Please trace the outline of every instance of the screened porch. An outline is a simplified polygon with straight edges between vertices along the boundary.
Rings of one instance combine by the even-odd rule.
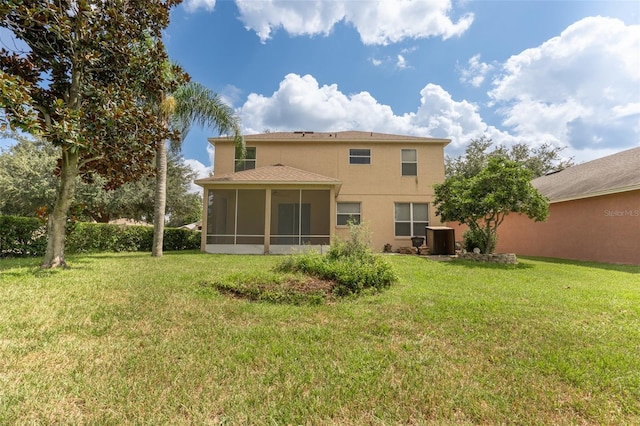
[[[288,253],[312,247],[322,251],[330,244],[332,224],[332,189],[271,188],[249,189],[239,188],[215,188],[206,190],[206,222],[205,251],[212,253],[241,253],[252,254],[275,253]]]

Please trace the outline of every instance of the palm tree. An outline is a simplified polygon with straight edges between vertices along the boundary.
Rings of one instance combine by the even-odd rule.
[[[236,149],[244,152],[244,141],[240,131],[239,120],[232,108],[223,102],[219,96],[198,82],[188,82],[180,86],[169,96],[162,101],[160,111],[164,115],[166,124],[179,132],[180,139],[171,143],[171,149],[178,152],[193,123],[202,127],[216,128],[220,134],[231,134],[236,144]],[[163,239],[166,205],[167,142],[158,143],[156,158],[156,165],[157,169],[154,214],[154,234],[152,250],[152,257],[162,257]]]

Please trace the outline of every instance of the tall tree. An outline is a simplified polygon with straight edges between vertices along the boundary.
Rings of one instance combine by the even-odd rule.
[[[537,221],[544,221],[548,215],[548,202],[531,184],[532,173],[521,165],[513,161],[497,156],[493,156],[488,159],[488,164],[474,176],[468,177],[459,174],[448,177],[443,183],[434,185],[436,213],[444,221],[455,221],[466,224],[471,232],[470,236],[483,253],[492,253],[495,248],[498,227],[509,213],[521,213]]]
[[[181,143],[188,133],[192,125],[215,128],[222,134],[231,134],[235,141],[237,149],[244,150],[244,144],[239,125],[239,121],[233,110],[215,93],[197,82],[189,82],[179,86],[170,96],[163,100],[161,108],[164,117],[171,129],[176,130],[180,136],[179,142],[174,141],[171,148],[175,151],[179,151]],[[156,186],[154,224],[154,237],[152,251],[152,256],[162,256],[163,239],[166,205],[166,170],[167,142],[158,144],[156,158]]]
[[[107,177],[109,187],[116,187],[149,171],[149,160],[155,152],[156,142],[169,137],[168,129],[152,107],[141,99],[172,91],[164,72],[168,58],[160,39],[162,30],[168,25],[170,8],[181,0],[141,0],[134,3],[127,0],[60,0],[55,2],[41,0],[29,2],[9,1],[0,3],[0,26],[7,28],[28,46],[28,52],[10,52],[3,48],[0,52],[0,94],[0,108],[10,126],[40,133],[42,139],[60,148],[59,171],[60,183],[55,204],[49,217],[47,248],[42,267],[65,266],[64,245],[66,216],[74,198],[77,175],[97,173]]]
[[[17,143],[6,149],[0,149],[0,214],[32,216],[44,206],[49,212],[55,203],[58,180],[54,174],[60,149],[51,144],[19,135],[4,133],[0,133],[0,137],[16,139]],[[77,177],[75,201],[71,208],[79,220],[94,220],[98,222],[107,222],[113,219],[125,218],[149,222],[153,221],[154,209],[155,177],[145,176],[135,181],[128,182],[115,189],[106,190],[107,178],[94,174],[92,183]],[[168,156],[167,169],[167,212],[172,226],[178,226],[199,220],[202,209],[200,195],[191,192],[191,184],[197,175],[179,155],[170,152]]]
[[[99,177],[91,184],[79,182],[77,202],[83,213],[98,222],[107,222],[114,219],[125,218],[150,223],[154,221],[155,207],[155,177],[145,176],[138,180],[126,183],[112,191],[103,189],[105,178]],[[166,213],[172,226],[179,226],[199,220],[202,212],[201,198],[199,194],[191,193],[191,184],[196,177],[196,173],[189,167],[179,155],[169,152],[167,157],[166,204]]]
[[[533,179],[553,171],[558,171],[573,165],[572,159],[565,159],[560,155],[564,148],[545,143],[537,147],[532,148],[521,142],[508,148],[501,144],[490,151],[488,150],[494,145],[492,140],[483,135],[479,138],[471,140],[467,146],[464,155],[453,158],[448,156],[445,160],[445,176],[461,175],[468,178],[474,176],[487,166],[490,157],[502,157],[516,162],[531,172]]]
[[[57,192],[58,181],[54,173],[59,155],[58,148],[50,144],[39,141],[26,136],[4,132],[0,136],[7,139],[13,139],[18,142],[5,150],[0,150],[0,214],[23,216],[32,216],[36,215],[36,210],[44,206],[48,209],[52,208]]]

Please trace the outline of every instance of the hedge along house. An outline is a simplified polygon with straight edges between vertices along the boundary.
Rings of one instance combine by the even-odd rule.
[[[411,246],[411,236],[425,236],[425,226],[442,224],[431,209],[434,184],[444,181],[444,148],[451,140],[356,131],[340,132],[278,132],[244,136],[247,150],[244,160],[237,159],[233,141],[225,137],[208,139],[215,146],[214,175],[195,182],[204,188],[202,250],[211,253],[287,253],[309,247],[325,250],[337,235],[346,236],[348,220],[367,224],[371,235],[372,248],[380,252],[386,243],[395,246]]]
[[[640,147],[638,147],[562,170],[533,180],[531,184],[550,200],[547,222],[535,222],[522,215],[509,214],[498,230],[497,252],[510,252],[523,255],[626,264],[640,264]]]

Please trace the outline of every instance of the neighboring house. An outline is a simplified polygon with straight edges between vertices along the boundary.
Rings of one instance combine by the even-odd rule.
[[[185,229],[195,231],[199,231],[203,228],[202,227],[201,221],[199,221],[192,223],[183,225],[178,228],[183,229]]]
[[[286,253],[310,246],[324,250],[336,235],[346,236],[348,220],[366,223],[371,234],[372,249],[382,251],[384,244],[391,244],[394,248],[411,245],[411,236],[425,236],[425,226],[441,224],[432,207],[433,184],[444,181],[444,148],[451,140],[355,131],[340,132],[279,132],[245,136],[247,152],[243,160],[236,159],[233,140],[225,137],[209,139],[215,147],[214,176],[195,181],[204,188],[202,250],[211,253]]]
[[[550,200],[549,216],[546,222],[535,222],[522,215],[509,214],[498,230],[497,252],[510,252],[523,255],[626,264],[640,264],[640,147],[638,147],[562,170],[533,180],[531,184]],[[462,234],[456,231],[460,239]]]

